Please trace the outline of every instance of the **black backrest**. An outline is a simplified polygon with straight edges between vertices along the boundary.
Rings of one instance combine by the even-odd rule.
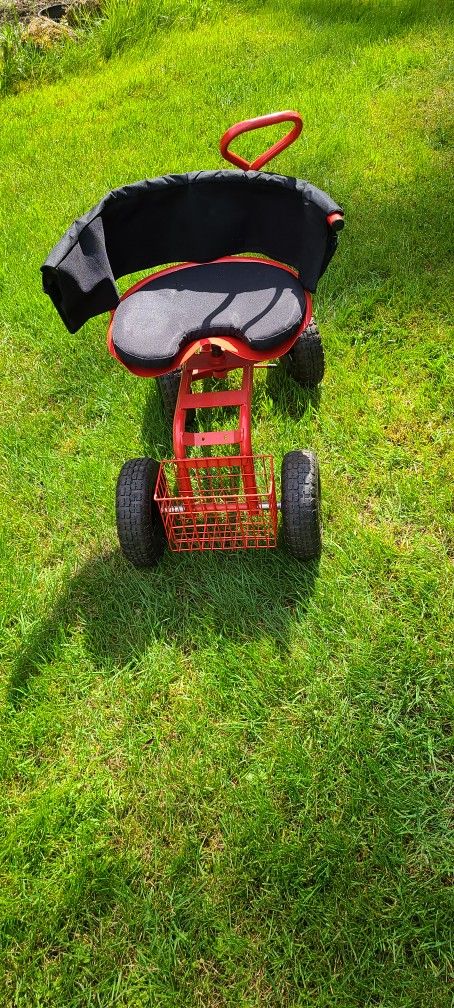
[[[73,224],[50,254],[42,267],[44,290],[51,298],[69,331],[74,332],[90,317],[116,307],[120,298],[114,281],[123,275],[169,263],[188,261],[203,262],[238,253],[259,253],[297,269],[303,286],[313,292],[336,248],[336,235],[326,222],[327,215],[341,209],[328,195],[302,180],[261,172],[221,170],[172,175],[142,181],[112,191],[94,208]]]

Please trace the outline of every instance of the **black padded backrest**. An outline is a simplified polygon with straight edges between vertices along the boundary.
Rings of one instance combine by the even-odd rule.
[[[341,209],[329,196],[305,181],[263,172],[219,170],[172,175],[142,181],[112,191],[94,208],[75,222],[52,251],[42,267],[43,286],[70,332],[75,332],[87,319],[117,306],[120,297],[114,280],[124,275],[167,263],[187,261],[203,262],[238,253],[260,253],[297,269],[303,286],[313,292],[336,247],[336,236],[326,222],[327,215]]]

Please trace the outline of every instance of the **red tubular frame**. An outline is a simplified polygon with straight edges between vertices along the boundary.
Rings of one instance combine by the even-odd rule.
[[[182,494],[192,494],[191,483],[185,464],[188,448],[218,445],[239,445],[239,451],[244,487],[246,494],[257,494],[252,454],[251,431],[251,409],[253,378],[253,365],[237,359],[231,352],[223,350],[216,341],[211,342],[206,340],[206,347],[193,356],[193,365],[189,361],[183,368],[173,425],[173,445],[175,458],[178,463],[178,487]],[[220,407],[239,407],[239,422],[233,429],[196,432],[187,432],[185,424],[187,411],[193,409]],[[222,378],[231,370],[242,366],[243,374],[240,390],[223,390],[215,392],[191,392],[191,382],[210,377]]]
[[[176,550],[258,548],[275,546],[277,532],[277,505],[272,460],[268,457],[253,458],[251,438],[251,410],[254,364],[228,347],[228,340],[212,337],[196,341],[186,350],[173,424],[174,459],[161,462],[154,498],[160,508],[170,547]],[[209,409],[214,407],[237,407],[239,411],[238,423],[229,430],[187,431],[186,426],[187,412],[193,409]],[[240,368],[243,372],[240,389],[191,392],[192,383],[209,377],[222,378],[231,370]],[[239,446],[234,456],[188,457],[189,448],[228,444]],[[257,484],[256,464],[262,467],[267,462],[270,469],[270,479],[265,493]],[[175,465],[176,489],[172,495],[167,488],[166,471],[171,464]],[[242,491],[232,492],[231,482],[235,467],[241,476]]]

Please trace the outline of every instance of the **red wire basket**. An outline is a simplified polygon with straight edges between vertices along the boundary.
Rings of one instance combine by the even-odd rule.
[[[276,546],[277,522],[277,505],[272,456],[258,455],[163,460],[160,467],[154,498],[160,509],[170,548],[175,551],[214,550],[272,547]]]

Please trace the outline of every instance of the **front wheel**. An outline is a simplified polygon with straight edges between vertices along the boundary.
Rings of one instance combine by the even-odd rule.
[[[295,382],[303,388],[313,389],[320,383],[324,375],[325,365],[323,347],[320,333],[313,317],[310,324],[298,338],[289,353],[284,356],[288,372]]]
[[[159,471],[159,463],[152,458],[140,458],[127,461],[123,466],[118,477],[116,492],[116,519],[118,536],[123,555],[137,568],[155,567],[165,550],[166,538],[159,508],[153,498]]]
[[[321,488],[318,462],[315,453],[311,451],[294,451],[286,454],[283,459],[281,474],[281,510],[285,545],[295,558],[303,560],[310,560],[320,556],[322,539],[321,528]]]

